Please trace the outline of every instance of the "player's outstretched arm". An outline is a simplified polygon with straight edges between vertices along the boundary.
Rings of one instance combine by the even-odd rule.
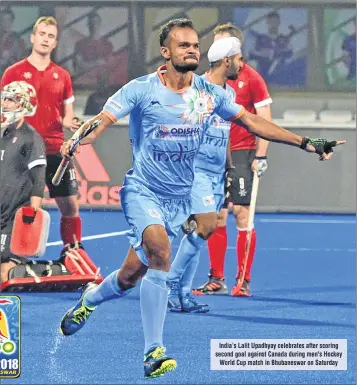
[[[72,144],[77,138],[81,136],[86,129],[97,120],[101,120],[100,124],[96,127],[94,131],[93,131],[81,141],[81,145],[89,144],[93,142],[103,133],[105,129],[109,127],[113,124],[113,120],[108,117],[105,113],[102,112],[100,113],[84,123],[81,126],[68,141],[64,142],[61,148],[61,154],[65,157],[69,157],[69,150]],[[76,155],[79,151],[79,146],[75,152]]]
[[[249,131],[262,138],[270,141],[283,143],[301,148],[309,152],[317,153],[320,157],[320,160],[328,160],[332,155],[333,147],[344,143],[347,141],[329,141],[325,139],[313,139],[299,136],[294,133],[279,126],[272,122],[268,121],[261,117],[253,114],[245,110],[244,113],[235,121],[237,124],[244,125]]]

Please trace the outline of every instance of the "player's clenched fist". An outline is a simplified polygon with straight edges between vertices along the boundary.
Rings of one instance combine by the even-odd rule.
[[[70,149],[73,143],[73,141],[74,140],[70,139],[69,140],[63,143],[60,150],[63,157],[67,157],[68,158],[76,155],[79,154],[80,150],[80,146],[78,145],[74,151],[73,154],[70,154]]]

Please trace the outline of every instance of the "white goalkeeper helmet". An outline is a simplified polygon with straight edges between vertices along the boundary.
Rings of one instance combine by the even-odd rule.
[[[32,116],[35,114],[37,106],[37,99],[36,92],[33,86],[24,81],[15,81],[3,87],[1,91],[1,127],[3,128],[9,125],[17,122],[24,117],[28,116]],[[16,102],[10,104],[6,101],[11,101]]]

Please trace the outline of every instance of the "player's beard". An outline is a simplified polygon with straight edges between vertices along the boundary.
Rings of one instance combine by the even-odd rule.
[[[198,67],[198,62],[196,63],[184,64],[180,64],[174,63],[172,60],[172,64],[176,71],[182,73],[186,73],[191,71],[195,71]]]
[[[238,70],[236,66],[233,61],[231,63],[230,72],[227,77],[228,80],[237,80],[239,71]]]

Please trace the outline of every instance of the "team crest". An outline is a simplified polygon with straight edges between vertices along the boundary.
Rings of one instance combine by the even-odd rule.
[[[27,79],[31,79],[32,78],[32,74],[29,72],[25,72],[23,75],[24,78]]]

